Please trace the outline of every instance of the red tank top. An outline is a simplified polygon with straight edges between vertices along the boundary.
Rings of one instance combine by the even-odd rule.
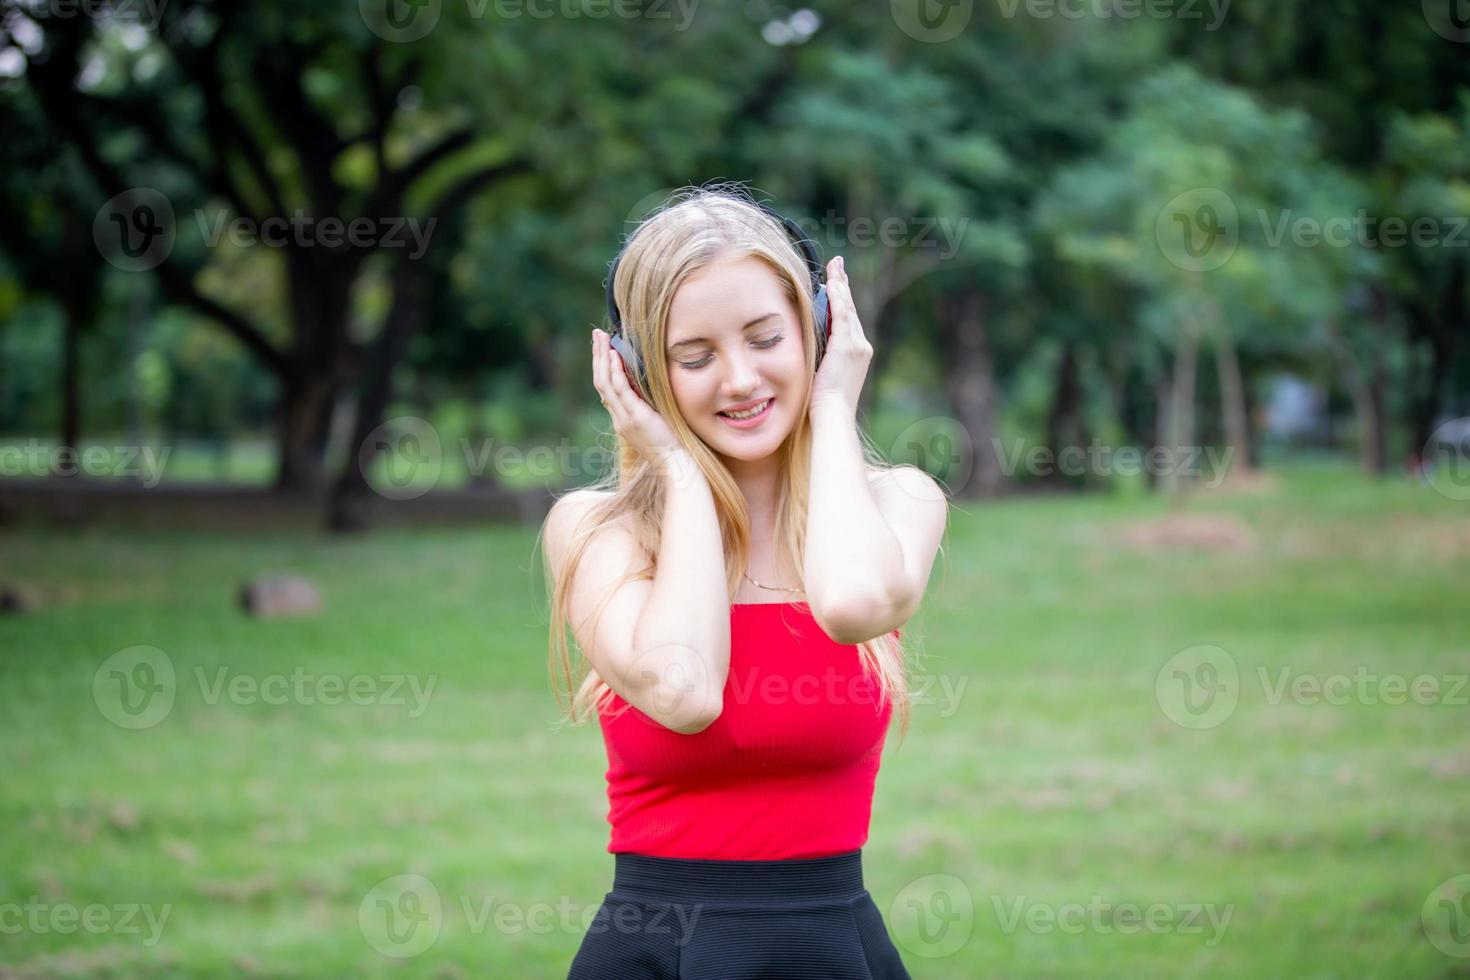
[[[617,695],[599,715],[610,767],[606,771],[611,835],[607,851],[666,857],[761,860],[828,856],[858,849],[867,841],[874,787],[892,708],[891,700],[879,705],[879,681],[864,677],[857,646],[836,643],[820,628],[805,603],[732,604],[730,662],[721,716],[697,735],[679,734],[661,726]]]

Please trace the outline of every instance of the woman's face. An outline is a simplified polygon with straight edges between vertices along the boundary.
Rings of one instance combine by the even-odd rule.
[[[804,339],[794,306],[773,270],[757,257],[747,257],[717,261],[691,276],[677,289],[670,308],[666,344],[666,358],[674,399],[689,427],[720,456],[748,461],[763,459],[776,452],[800,418],[810,382],[804,359]],[[721,414],[769,399],[761,415],[743,422]]]

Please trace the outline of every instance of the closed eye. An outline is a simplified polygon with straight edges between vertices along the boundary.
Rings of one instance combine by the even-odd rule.
[[[780,332],[769,338],[753,342],[753,346],[762,349],[769,349],[780,343],[785,338],[785,332]],[[713,356],[707,355],[698,361],[692,362],[679,361],[680,366],[688,370],[697,370],[707,365]]]

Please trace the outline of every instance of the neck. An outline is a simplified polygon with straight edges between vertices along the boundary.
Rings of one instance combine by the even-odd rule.
[[[724,463],[744,497],[753,533],[764,535],[773,532],[781,482],[780,463],[777,453],[764,459],[752,461],[724,458]]]

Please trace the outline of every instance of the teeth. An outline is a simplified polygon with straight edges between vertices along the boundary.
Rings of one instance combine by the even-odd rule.
[[[735,419],[745,419],[750,418],[761,413],[769,403],[769,399],[747,411],[738,413],[732,412],[722,412],[722,414]]]

